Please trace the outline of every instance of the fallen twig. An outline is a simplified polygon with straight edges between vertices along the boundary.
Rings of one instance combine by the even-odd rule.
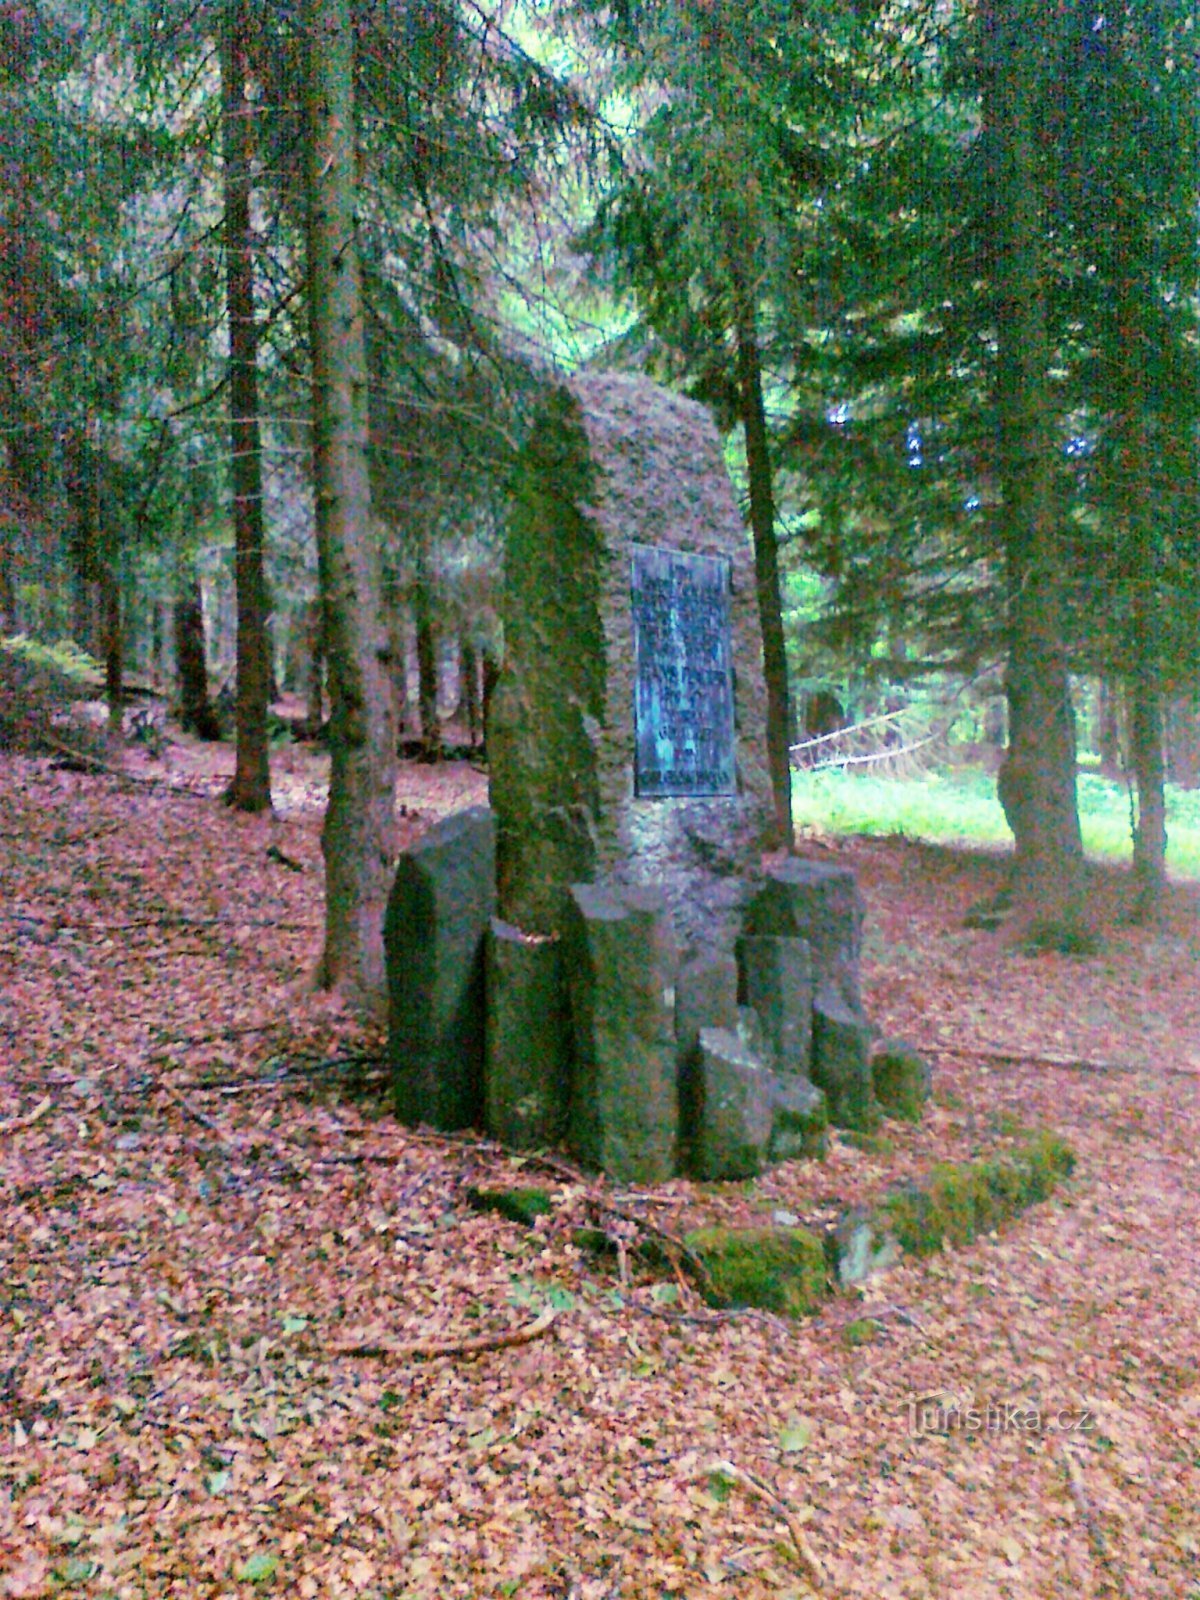
[[[971,1057],[1014,1064],[1027,1063],[1083,1072],[1133,1075],[1142,1074],[1156,1074],[1196,1078],[1200,1075],[1190,1069],[1156,1065],[1152,1067],[1083,1057],[1076,1057],[982,1043],[959,1043],[937,1038],[929,1041],[928,1048],[938,1053]]]
[[[266,854],[268,859],[296,873],[301,873],[305,871],[304,864],[289,856],[277,846],[273,844],[267,847]]]
[[[824,1586],[825,1576],[823,1568],[794,1516],[784,1502],[763,1480],[729,1460],[722,1458],[693,1475],[693,1480],[719,1474],[738,1482],[775,1511],[786,1528],[801,1569],[812,1587],[819,1590]]]
[[[367,1342],[334,1346],[328,1352],[333,1355],[358,1358],[395,1358],[455,1356],[471,1355],[524,1345],[544,1335],[557,1319],[558,1311],[548,1306],[535,1321],[520,1328],[501,1333],[448,1341],[421,1340],[404,1343],[380,1342]]]
[[[30,1113],[11,1119],[4,1123],[0,1123],[0,1137],[4,1137],[32,1126],[51,1109],[53,1102],[51,1097],[46,1096]]]
[[[840,1330],[858,1321],[878,1321],[894,1320],[913,1328],[923,1335],[926,1331],[921,1321],[914,1313],[903,1307],[891,1304],[872,1309],[865,1307],[858,1308],[853,1315],[843,1319],[834,1326]]]

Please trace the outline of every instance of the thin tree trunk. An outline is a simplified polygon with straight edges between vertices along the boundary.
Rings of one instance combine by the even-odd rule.
[[[482,697],[483,741],[486,752],[490,722],[490,709],[494,694],[501,675],[502,666],[501,659],[494,650],[485,645],[482,652]]]
[[[438,706],[439,677],[438,672],[438,638],[427,578],[423,562],[417,576],[414,593],[418,677],[418,706],[421,738],[427,757],[437,761],[441,748],[441,733]]]
[[[1124,312],[1119,337],[1122,372],[1118,378],[1125,397],[1120,422],[1122,436],[1119,491],[1125,510],[1123,571],[1132,591],[1129,694],[1130,716],[1130,764],[1137,800],[1137,814],[1133,832],[1133,876],[1136,913],[1144,921],[1154,916],[1166,885],[1166,834],[1164,728],[1161,646],[1165,629],[1159,573],[1160,549],[1149,505],[1152,455],[1145,417],[1138,404],[1135,340]]]
[[[324,721],[324,688],[326,661],[323,606],[319,597],[307,606],[304,615],[303,636],[305,680],[304,687],[306,728],[313,738],[319,733]]]
[[[382,930],[392,871],[396,746],[391,694],[387,680],[387,640],[379,600],[379,578],[371,542],[367,444],[366,372],[359,261],[355,234],[354,33],[348,0],[304,0],[308,280],[313,389],[314,482],[320,582],[323,596],[330,697],[330,793],[322,839],[326,873],[325,943],[316,976],[319,985],[336,988],[372,1011],[382,1008],[386,992]]]
[[[1081,923],[1083,907],[1082,846],[1077,807],[1074,720],[1063,642],[1060,576],[1063,567],[1053,457],[1055,445],[1047,388],[1050,359],[1044,282],[1045,178],[1034,132],[1046,102],[1047,52],[1055,43],[1040,31],[1045,5],[985,0],[980,13],[986,51],[984,125],[992,162],[991,223],[997,256],[997,401],[1008,601],[1008,660],[1009,746],[998,776],[998,793],[1015,840],[1013,887],[1019,923],[1056,924],[1064,933]]]
[[[0,633],[13,634],[19,632],[15,587],[12,577],[12,558],[11,550],[0,559]]]
[[[115,554],[101,556],[98,567],[102,643],[105,674],[105,692],[108,711],[107,738],[111,753],[117,753],[123,748],[124,672],[124,647],[120,585]]]
[[[1098,746],[1101,763],[1101,771],[1104,776],[1115,779],[1120,777],[1123,766],[1119,691],[1111,679],[1107,677],[1100,680],[1098,713],[1099,719]]]
[[[1166,854],[1167,842],[1165,792],[1164,731],[1163,703],[1157,661],[1157,635],[1144,634],[1143,643],[1137,641],[1149,624],[1146,619],[1135,619],[1136,676],[1131,687],[1131,765],[1137,793],[1137,819],[1133,834],[1133,871],[1136,907],[1140,919],[1147,920],[1156,914],[1166,885]]]
[[[178,586],[173,606],[174,642],[180,706],[180,723],[185,730],[207,740],[219,739],[219,728],[215,714],[210,704],[205,639],[202,592],[199,578],[190,562]]]
[[[271,808],[267,719],[271,676],[267,634],[261,446],[258,391],[258,332],[254,300],[254,238],[251,219],[251,192],[256,104],[247,96],[249,20],[247,0],[227,0],[222,39],[226,292],[229,324],[231,432],[237,623],[236,686],[236,767],[226,800],[238,809],[255,813]]]
[[[1133,833],[1133,876],[1136,914],[1144,921],[1155,915],[1166,885],[1166,830],[1162,645],[1165,632],[1160,566],[1162,550],[1153,510],[1153,483],[1157,455],[1144,385],[1145,368],[1153,358],[1142,310],[1158,291],[1144,247],[1143,222],[1130,204],[1116,208],[1114,222],[1117,286],[1116,369],[1117,497],[1123,513],[1123,572],[1131,593],[1130,708],[1130,762],[1137,798],[1137,815]]]
[[[1170,702],[1167,712],[1167,780],[1182,788],[1190,790],[1200,788],[1200,705],[1195,698],[1177,697]]]
[[[479,668],[479,654],[473,642],[465,633],[461,636],[460,651],[463,703],[470,747],[477,746],[481,733],[481,718]]]
[[[753,533],[757,596],[763,652],[766,698],[768,758],[778,841],[790,851],[794,845],[790,737],[792,723],[776,532],[772,471],[764,407],[761,364],[752,294],[736,263],[730,262],[736,305],[737,354],[741,408],[747,461],[751,529]]]

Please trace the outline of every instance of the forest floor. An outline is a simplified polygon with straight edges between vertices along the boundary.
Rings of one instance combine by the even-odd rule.
[[[222,777],[211,756],[178,744],[165,765],[130,756],[135,782],[8,756],[0,770],[0,1595],[478,1597],[825,1596],[1200,1597],[1200,907],[1195,886],[1175,886],[1153,929],[1121,922],[1121,875],[1097,871],[1093,883],[1111,931],[1098,957],[1024,956],[961,924],[966,907],[999,885],[1003,860],[881,839],[806,844],[857,869],[870,906],[865,971],[871,1017],[935,1061],[935,1096],[922,1125],[889,1125],[873,1150],[834,1137],[827,1161],[786,1163],[752,1185],[698,1186],[680,1180],[637,1195],[520,1163],[486,1142],[403,1130],[388,1115],[380,1038],[304,986],[321,927],[320,765],[299,749],[276,758],[276,818],[235,817],[214,800]],[[1079,1165],[1056,1197],[969,1248],[905,1262],[801,1322],[707,1311],[687,1282],[605,1272],[572,1242],[597,1195],[673,1233],[697,1222],[825,1213],[944,1161],[999,1150],[1046,1126],[1070,1140]],[[398,799],[405,841],[436,815],[483,796],[486,781],[470,767],[404,767]],[[531,1230],[469,1208],[469,1185],[531,1181],[550,1186],[555,1208]],[[545,1328],[533,1341],[471,1356],[347,1356],[352,1341],[439,1341],[519,1329]],[[987,1425],[924,1433],[914,1423],[920,1397],[979,1407]]]

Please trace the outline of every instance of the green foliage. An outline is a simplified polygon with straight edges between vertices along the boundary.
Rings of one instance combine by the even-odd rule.
[[[101,670],[98,661],[71,640],[65,639],[47,645],[23,634],[0,638],[0,649],[22,662],[51,676],[56,675],[72,684],[77,691],[93,689],[99,681]]]
[[[702,1260],[711,1278],[711,1296],[715,1303],[754,1307],[799,1317],[811,1311],[825,1294],[827,1270],[823,1243],[817,1235],[803,1228],[752,1227],[730,1228],[715,1226],[690,1232],[683,1242]]]
[[[51,731],[57,721],[65,717],[71,702],[96,691],[99,674],[95,661],[68,641],[46,646],[19,635],[0,640],[0,747],[33,752],[63,741],[86,753],[98,753],[100,740],[96,729],[72,728],[69,740],[60,740]]]
[[[797,772],[794,777],[794,802],[798,828],[806,824],[839,834],[895,835],[953,845],[1010,847],[1012,838],[995,793],[995,777],[981,769],[959,768],[911,779],[883,778],[855,771]],[[1086,852],[1097,859],[1129,861],[1129,792],[1120,784],[1085,772],[1079,776],[1081,823]],[[1200,879],[1200,791],[1187,791],[1167,785],[1168,867],[1178,876]]]

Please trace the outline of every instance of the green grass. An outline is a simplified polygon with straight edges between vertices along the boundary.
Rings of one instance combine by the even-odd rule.
[[[996,795],[993,774],[964,767],[909,780],[851,771],[797,772],[794,776],[794,812],[798,828],[808,824],[838,834],[898,835],[941,843],[974,846],[1011,846],[1012,838]],[[1129,797],[1123,786],[1090,773],[1080,773],[1078,784],[1080,815],[1086,852],[1093,858],[1128,862],[1131,855]],[[1186,791],[1167,785],[1168,868],[1177,878],[1200,878],[1200,791]]]

